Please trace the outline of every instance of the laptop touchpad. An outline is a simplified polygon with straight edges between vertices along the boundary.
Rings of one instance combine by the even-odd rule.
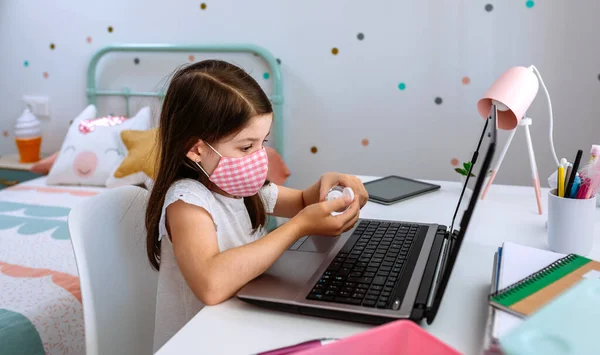
[[[300,251],[322,253],[328,253],[335,245],[339,241],[339,237],[327,237],[315,236],[311,236],[306,238],[302,244],[295,251]]]

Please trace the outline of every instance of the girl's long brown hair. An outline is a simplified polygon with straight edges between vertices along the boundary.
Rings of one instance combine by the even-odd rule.
[[[252,117],[272,113],[272,107],[268,98],[256,81],[243,70],[227,62],[215,60],[207,60],[192,64],[177,71],[172,78],[163,103],[160,118],[158,143],[159,155],[158,167],[147,207],[145,222],[147,233],[147,254],[150,262],[155,269],[159,269],[161,249],[158,238],[159,223],[166,194],[170,186],[178,180],[186,178],[197,179],[210,189],[214,189],[213,185],[199,169],[185,155],[199,139],[211,144],[242,130]],[[265,225],[266,215],[263,203],[258,194],[244,199],[253,229]]]

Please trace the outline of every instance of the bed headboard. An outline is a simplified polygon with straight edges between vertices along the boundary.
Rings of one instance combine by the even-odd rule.
[[[151,97],[164,98],[164,92],[142,92],[132,91],[127,88],[120,90],[105,90],[97,88],[96,75],[97,65],[100,59],[105,55],[112,52],[160,52],[169,53],[184,52],[189,53],[198,52],[221,53],[251,53],[263,58],[269,67],[273,82],[273,87],[271,95],[269,97],[273,106],[274,114],[274,127],[273,146],[285,159],[283,145],[283,94],[281,69],[274,56],[267,50],[261,47],[251,44],[241,44],[187,45],[157,44],[122,44],[107,46],[97,51],[93,56],[88,67],[87,78],[87,92],[88,104],[96,104],[96,100],[98,96],[120,96],[125,98],[126,102],[126,115],[130,117],[129,106],[129,101],[130,97]]]

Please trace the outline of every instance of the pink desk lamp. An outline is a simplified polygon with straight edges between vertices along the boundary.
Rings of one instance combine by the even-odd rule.
[[[504,72],[488,90],[478,102],[477,106],[480,114],[483,118],[487,119],[492,104],[496,105],[498,110],[497,123],[499,129],[512,130],[496,164],[491,171],[491,175],[483,192],[481,198],[484,199],[500,167],[518,127],[523,126],[525,130],[531,169],[539,214],[542,214],[542,208],[539,178],[529,127],[532,123],[532,119],[526,116],[526,112],[537,95],[540,82],[544,89],[548,102],[550,117],[550,129],[549,133],[550,143],[557,167],[560,164],[555,152],[552,135],[553,129],[553,120],[551,103],[549,94],[537,69],[533,65],[529,67],[513,67]]]

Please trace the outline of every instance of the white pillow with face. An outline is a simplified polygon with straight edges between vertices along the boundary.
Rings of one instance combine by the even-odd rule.
[[[149,126],[151,122],[151,116],[149,107],[144,107],[132,118],[127,118],[115,116],[96,118],[96,109],[94,105],[90,105],[74,120],[66,136],[57,159],[53,165],[47,178],[47,184],[104,186],[109,176],[121,162],[125,156],[120,138],[120,132],[125,129],[137,129]]]

